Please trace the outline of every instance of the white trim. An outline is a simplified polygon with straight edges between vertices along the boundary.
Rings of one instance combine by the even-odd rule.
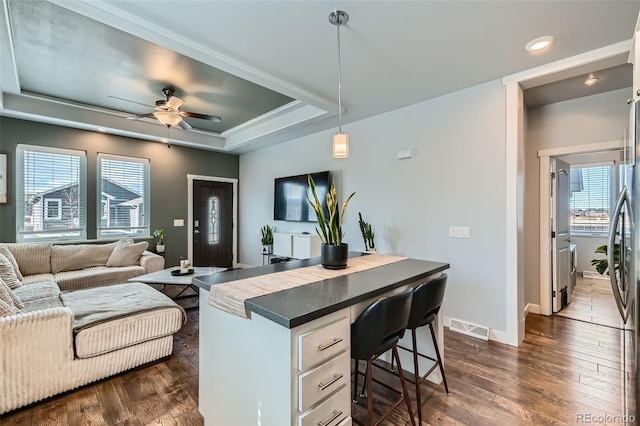
[[[3,93],[10,93],[15,94],[20,93],[20,86],[17,67],[17,63],[11,28],[11,23],[8,8],[8,2],[5,0],[0,0],[2,3],[0,6],[0,100]],[[3,102],[0,102],[0,110],[2,110]]]
[[[529,314],[530,313],[536,314],[540,314],[540,309],[541,309],[540,305],[536,304],[528,303],[525,308],[525,316]]]
[[[550,254],[552,249],[550,216],[551,206],[550,178],[552,157],[563,155],[581,154],[595,152],[618,150],[623,148],[623,141],[605,141],[603,142],[557,148],[541,150],[538,151],[539,163],[539,223],[540,227],[539,231],[540,249],[539,253],[540,277],[539,281],[540,285],[539,293],[540,301],[540,314],[549,316],[552,315],[552,287]]]
[[[188,209],[188,223],[187,227],[188,233],[188,257],[193,263],[193,181],[196,180],[232,183],[233,213],[233,238],[232,249],[233,261],[232,265],[235,269],[241,265],[237,261],[237,239],[238,229],[237,225],[238,211],[238,179],[234,178],[219,177],[199,175],[188,174],[187,177]]]
[[[43,208],[44,212],[43,219],[44,221],[55,220],[62,220],[62,198],[43,198]],[[56,210],[57,208],[57,213],[55,217],[49,217],[49,203],[54,201],[57,205]]]

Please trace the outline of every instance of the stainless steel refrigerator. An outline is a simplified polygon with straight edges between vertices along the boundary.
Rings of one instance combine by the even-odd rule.
[[[640,102],[631,102],[630,109],[629,129],[625,136],[624,160],[620,170],[620,189],[612,215],[608,246],[608,261],[610,268],[610,278],[615,300],[624,325],[621,335],[621,359],[622,371],[621,376],[623,395],[623,411],[620,418],[611,419],[614,423],[636,424],[637,405],[639,390],[636,371],[638,363],[638,352],[637,348],[638,338],[638,296],[640,273],[640,165],[640,129]],[[610,265],[616,265],[619,273],[613,273]]]

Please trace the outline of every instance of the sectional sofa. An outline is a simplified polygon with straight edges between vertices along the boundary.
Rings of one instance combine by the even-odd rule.
[[[123,241],[110,244],[91,244],[71,246],[44,244],[0,244],[0,277],[13,283],[12,294],[16,301],[13,311],[0,316],[0,414],[172,354],[173,334],[180,329],[186,318],[184,310],[163,294],[145,284],[126,282],[130,278],[163,269],[164,259],[137,246],[131,255],[134,243]],[[12,270],[8,272],[3,258],[13,258],[13,270],[18,281],[13,280]]]

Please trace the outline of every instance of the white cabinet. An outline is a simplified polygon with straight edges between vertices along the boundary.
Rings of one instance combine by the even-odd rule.
[[[320,250],[321,242],[319,236],[310,234],[286,233],[274,233],[273,248],[273,255],[298,259],[303,259],[320,256]]]

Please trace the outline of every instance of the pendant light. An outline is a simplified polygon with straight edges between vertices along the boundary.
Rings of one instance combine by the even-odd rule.
[[[340,10],[337,10],[330,13],[329,18],[329,22],[337,27],[337,36],[338,80],[338,132],[333,137],[333,158],[349,158],[349,139],[348,134],[342,132],[341,121],[342,110],[341,95],[342,86],[341,79],[341,59],[340,26],[347,23],[349,19],[348,13]]]

